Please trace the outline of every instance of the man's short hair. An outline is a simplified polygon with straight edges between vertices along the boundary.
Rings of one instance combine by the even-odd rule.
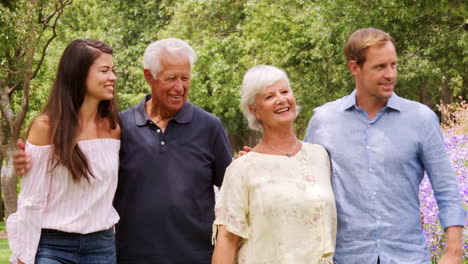
[[[157,79],[157,73],[162,70],[161,57],[162,54],[165,53],[172,55],[185,56],[189,61],[191,69],[192,68],[196,58],[195,51],[184,41],[180,39],[174,38],[169,38],[156,41],[150,44],[146,49],[144,53],[143,58],[144,69],[149,69],[154,79]]]
[[[360,29],[351,34],[344,47],[344,51],[347,62],[351,61],[351,60],[355,61],[357,65],[362,66],[366,60],[366,51],[369,47],[376,46],[381,46],[390,41],[395,45],[394,40],[389,34],[381,30],[373,28],[363,28],[365,29]]]

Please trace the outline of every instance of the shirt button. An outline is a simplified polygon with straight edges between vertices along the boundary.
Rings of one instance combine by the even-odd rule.
[[[366,146],[367,149],[370,149],[370,146]]]
[[[373,192],[374,197],[376,194],[376,192]]]
[[[159,129],[157,129],[157,133],[160,133],[162,131]]]
[[[163,141],[162,140],[161,145],[165,145],[165,142]]]

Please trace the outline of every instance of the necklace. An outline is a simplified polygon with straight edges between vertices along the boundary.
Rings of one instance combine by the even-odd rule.
[[[294,146],[290,152],[289,153],[275,148],[274,147],[269,145],[265,143],[264,144],[263,138],[260,142],[260,144],[261,144],[271,149],[272,150],[279,152],[287,156],[288,157],[292,157],[292,155],[297,146],[299,142],[300,141],[296,139],[296,142]]]

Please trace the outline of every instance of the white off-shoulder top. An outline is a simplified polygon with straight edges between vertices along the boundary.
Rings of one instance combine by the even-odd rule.
[[[64,166],[60,165],[50,172],[49,160],[51,152],[51,145],[39,146],[26,142],[26,150],[31,156],[31,169],[22,179],[17,212],[8,217],[6,227],[10,247],[12,251],[10,262],[16,264],[18,259],[27,264],[34,264],[35,256],[40,238],[42,228],[59,230],[65,232],[85,234],[108,229],[118,222],[119,217],[112,204],[117,184],[119,161],[120,140],[108,138],[100,138],[77,142],[80,148],[86,156],[90,167],[94,175],[88,183],[85,179],[75,184],[70,173]]]

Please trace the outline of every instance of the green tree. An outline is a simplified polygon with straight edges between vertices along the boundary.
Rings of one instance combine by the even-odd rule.
[[[2,160],[6,160],[6,167],[2,169],[2,174],[1,178],[6,217],[16,211],[17,195],[16,191],[17,177],[12,166],[12,154],[15,150],[15,144],[20,135],[22,127],[28,108],[31,90],[31,80],[35,78],[44,61],[48,47],[57,35],[56,26],[65,7],[71,4],[71,0],[46,1],[42,0],[28,0],[30,1],[7,2],[8,4],[1,4],[0,27],[0,59],[0,107],[1,111],[0,120],[0,153]]]
[[[467,54],[466,46],[467,46],[466,6],[463,1],[439,0],[420,1],[404,0],[358,1],[330,1],[325,2],[324,17],[331,30],[335,32],[340,31],[348,35],[359,28],[370,27],[375,27],[390,33],[395,38],[399,59],[399,82],[395,91],[404,97],[421,102],[436,110],[435,104],[439,102],[450,103],[459,96],[466,97],[468,91],[466,82],[467,72],[466,66]]]
[[[328,101],[332,101],[349,93],[354,89],[354,82],[343,57],[343,45],[351,33],[362,27],[376,27],[388,32],[395,38],[399,55],[400,74],[396,92],[401,96],[424,103],[433,108],[438,101],[449,102],[460,95],[466,96],[467,90],[466,73],[467,43],[465,18],[466,8],[461,1],[416,1],[408,0],[352,1],[339,0],[311,1],[262,0],[254,1],[208,1],[177,1],[171,23],[160,33],[160,37],[177,37],[187,40],[197,51],[198,60],[194,68],[190,100],[220,117],[231,135],[238,136],[246,140],[250,134],[238,106],[241,80],[245,70],[256,64],[272,64],[286,70],[290,77],[295,94],[302,109],[296,123],[297,133],[302,137],[314,108]]]
[[[176,4],[173,18],[168,26],[164,30],[159,32],[158,37],[163,38],[174,37],[186,40],[196,51],[197,59],[192,74],[191,88],[189,98],[192,102],[221,118],[230,135],[234,150],[240,146],[248,135],[245,122],[239,107],[239,86],[246,68],[246,63],[250,61],[246,47],[243,42],[242,33],[242,27],[245,17],[244,6],[247,1],[240,0],[238,1],[180,1]]]
[[[44,62],[33,83],[34,88],[31,92],[30,108],[25,123],[28,124],[40,112],[48,97],[49,91],[54,79],[59,59],[64,49],[72,40],[80,38],[91,38],[101,40],[114,49],[114,62],[116,66],[118,80],[116,85],[120,109],[125,109],[137,103],[149,90],[142,74],[142,57],[145,47],[151,42],[155,40],[158,29],[170,21],[172,9],[170,0],[156,1],[137,0],[133,1],[121,0],[108,2],[95,0],[74,0],[72,4],[65,9],[56,29],[57,37],[51,44]]]

